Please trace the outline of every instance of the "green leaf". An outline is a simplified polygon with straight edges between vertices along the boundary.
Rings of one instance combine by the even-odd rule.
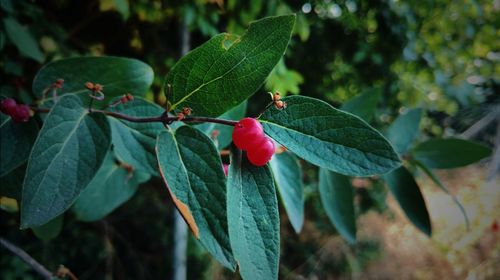
[[[451,193],[448,189],[441,181],[432,171],[432,170],[428,168],[423,164],[417,161],[413,162],[421,169],[422,169],[427,176],[444,192],[451,196],[452,199],[456,205],[457,205],[461,212],[464,218],[466,227],[466,231],[470,229],[470,224],[469,219],[464,207],[457,197]]]
[[[21,227],[25,228],[43,225],[68,209],[91,180],[99,168],[110,145],[110,129],[104,115],[96,113],[89,114],[81,99],[73,95],[62,96],[48,115],[31,152],[24,181],[21,212]]]
[[[271,158],[270,164],[275,180],[277,186],[286,211],[290,221],[296,233],[300,233],[304,220],[304,197],[302,179],[302,171],[298,162],[295,156],[289,152],[286,151],[275,155]]]
[[[314,164],[342,174],[356,176],[366,176],[388,172],[402,164],[389,142],[376,130],[356,116],[336,109],[322,101],[308,97],[300,96],[291,96],[283,99],[287,104],[287,109],[279,110],[272,106],[265,111],[260,118],[266,133],[282,145],[300,157]]]
[[[414,109],[410,110],[405,114],[398,117],[391,125],[387,131],[386,135],[389,140],[394,146],[396,151],[401,155],[406,154],[417,136],[419,132],[419,127],[422,116],[423,111],[419,107]]]
[[[139,184],[149,180],[150,176],[149,174],[135,171],[131,172],[121,163],[115,159],[114,153],[109,151],[99,170],[95,176],[78,198],[72,208],[73,211],[78,219],[84,221],[95,221],[103,218],[128,200],[134,195],[138,188]]]
[[[219,34],[186,55],[177,63],[166,77],[165,86],[167,100],[172,104],[171,108],[184,107],[189,107],[193,109],[194,114],[202,116],[216,117],[236,106],[256,92],[264,82],[266,78],[283,55],[289,42],[295,19],[294,14],[285,16],[269,17],[251,23],[245,34],[241,37],[229,34]],[[168,84],[172,87],[170,91]]]
[[[447,169],[465,166],[476,162],[491,155],[492,152],[490,148],[478,143],[461,139],[449,138],[447,139],[432,139],[425,142],[421,143],[414,148],[412,152],[414,158],[429,168],[436,169]]]
[[[28,158],[29,154],[37,136],[38,130],[38,126],[34,120],[32,119],[25,123],[16,123],[11,118],[0,112],[0,177],[4,176],[24,163]]]
[[[112,141],[116,155],[123,161],[133,166],[136,170],[157,176],[159,175],[155,149],[157,135],[161,132],[165,130],[164,126],[160,123],[137,123],[111,117],[108,117],[112,134]],[[161,107],[157,105],[140,98],[135,98],[133,101],[110,108],[110,111],[121,113],[133,117],[158,117],[165,111]]]
[[[62,229],[64,217],[65,216],[61,214],[47,223],[43,225],[36,227],[32,228],[33,232],[38,239],[45,241],[49,241],[53,239],[59,235]]]
[[[354,189],[349,181],[349,177],[321,168],[320,167],[319,178],[319,192],[322,203],[327,215],[342,237],[352,244],[356,243],[356,221],[354,205]]]
[[[276,193],[271,172],[267,166],[261,167],[253,166],[239,150],[234,149],[232,154],[229,172],[227,201],[228,205],[228,220],[230,240],[234,255],[239,266],[239,271],[243,279],[278,279],[278,273],[280,244],[279,217]]]
[[[417,228],[429,236],[431,236],[431,224],[429,214],[427,210],[426,204],[418,186],[412,174],[403,166],[383,176],[390,190],[408,218]]]
[[[372,89],[367,91],[366,92],[356,96],[348,101],[342,105],[341,109],[357,116],[368,122],[372,120],[380,98],[380,91],[376,89]]]
[[[42,63],[45,59],[44,55],[40,49],[36,40],[26,27],[22,26],[17,20],[11,17],[7,17],[3,19],[3,25],[4,23],[6,33],[8,37],[17,48],[23,56],[31,58],[38,62]]]
[[[195,236],[201,243],[222,265],[233,270],[236,266],[229,241],[226,208],[226,178],[222,167],[222,163],[217,150],[210,139],[200,131],[189,126],[182,126],[174,132],[170,131],[162,133],[158,136],[156,148],[160,172],[176,206]]]
[[[284,59],[282,58],[273,70],[269,76],[266,80],[265,84],[265,88],[273,92],[280,92],[284,96],[288,94],[299,94],[300,90],[299,86],[304,82],[303,76],[298,72],[287,68],[284,62]]]
[[[231,126],[207,122],[196,126],[196,128],[204,132],[205,134],[213,139],[213,133],[217,131],[217,137],[214,141],[219,150],[220,150],[228,146],[232,141],[232,135],[234,127]],[[247,106],[247,101],[244,101],[239,105],[228,111],[219,117],[220,119],[233,120],[238,120],[242,119],[245,115],[246,110]]]
[[[55,82],[59,79],[64,79],[62,94],[70,94],[89,93],[90,91],[85,88],[85,83],[89,82],[101,84],[107,101],[114,97],[129,93],[140,97],[146,93],[153,81],[153,71],[150,66],[140,61],[133,59],[117,57],[80,57],[60,60],[45,65],[36,75],[33,82],[33,91],[37,97],[42,97],[45,91]],[[51,98],[52,94],[49,92],[47,97]]]
[[[122,15],[123,19],[127,20],[129,18],[130,14],[130,10],[128,0],[113,0],[115,6],[119,13]]]

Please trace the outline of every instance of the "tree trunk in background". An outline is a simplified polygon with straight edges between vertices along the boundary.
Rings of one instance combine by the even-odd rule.
[[[173,243],[172,280],[185,280],[187,275],[187,251],[188,231],[187,226],[184,220],[178,211],[174,211]],[[189,51],[190,47],[190,33],[187,24],[184,20],[181,27],[180,37],[181,45],[180,51],[181,57],[185,55]]]

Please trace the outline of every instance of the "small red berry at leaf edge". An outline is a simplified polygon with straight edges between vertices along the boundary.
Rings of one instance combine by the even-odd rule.
[[[21,105],[17,105],[17,106],[14,113],[11,116],[14,122],[26,122],[29,120],[30,116],[31,110],[29,106],[24,104],[19,104]]]
[[[268,163],[269,162],[275,152],[275,147],[274,143],[270,138],[266,137],[264,137],[264,139],[252,148],[247,151],[247,157],[248,159],[253,165],[258,166],[262,166]]]
[[[11,115],[15,112],[17,105],[16,101],[14,99],[10,98],[6,98],[0,102],[0,110],[1,112],[10,116]]]
[[[243,150],[247,150],[255,146],[255,144],[261,141],[264,136],[262,125],[254,118],[244,118],[239,121],[235,126],[233,131],[232,138],[234,143],[239,149]]]

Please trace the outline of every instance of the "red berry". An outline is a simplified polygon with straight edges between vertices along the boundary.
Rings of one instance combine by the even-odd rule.
[[[6,98],[0,102],[0,110],[1,112],[10,116],[16,111],[17,104],[15,100],[11,98]]]
[[[239,149],[244,150],[248,150],[253,147],[264,138],[264,135],[262,126],[256,119],[252,118],[244,118],[235,125],[232,137],[234,143]]]
[[[270,138],[266,137],[265,137],[258,143],[252,148],[247,151],[247,155],[248,159],[253,165],[258,166],[262,166],[269,162],[275,151],[275,147],[274,143]]]
[[[30,116],[30,108],[29,106],[24,104],[19,104],[21,105],[17,105],[17,106],[14,113],[11,116],[12,120],[16,122],[26,122],[29,120]]]

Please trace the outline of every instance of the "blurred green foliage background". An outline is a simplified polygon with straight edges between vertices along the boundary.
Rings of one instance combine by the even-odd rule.
[[[500,1],[446,0],[406,1],[399,0],[277,1],[195,0],[191,1],[105,0],[74,1],[66,0],[29,1],[25,0],[0,0],[0,94],[13,96],[27,103],[32,102],[31,81],[43,64],[62,58],[92,55],[126,56],[139,59],[151,65],[155,71],[155,81],[147,97],[162,105],[166,103],[161,87],[164,76],[180,57],[182,40],[188,38],[190,48],[194,48],[220,32],[241,34],[252,20],[272,15],[297,13],[297,20],[292,40],[285,56],[276,67],[264,86],[249,102],[249,115],[256,115],[270,100],[266,91],[280,91],[283,95],[298,94],[312,96],[325,100],[338,107],[351,99],[362,95],[371,97],[377,108],[366,117],[376,127],[382,130],[396,117],[414,107],[424,108],[427,113],[422,124],[422,138],[457,135],[498,108],[500,101]],[[173,206],[166,190],[157,178],[140,187],[133,199],[100,222],[84,223],[76,221],[70,212],[65,215],[61,235],[49,241],[39,241],[31,231],[18,231],[18,215],[14,206],[0,212],[1,236],[19,245],[52,271],[60,264],[66,265],[81,279],[168,279],[171,272]],[[384,253],[379,242],[363,238],[354,250],[335,237],[335,232],[322,208],[316,191],[318,174],[303,162],[306,189],[306,224],[303,233],[296,235],[283,214],[280,276],[293,278],[313,272],[321,279],[351,276],[362,271]],[[233,274],[222,269],[194,240],[190,239],[188,255],[188,279],[235,278]],[[388,215],[385,189],[375,181],[367,183],[363,181],[357,188],[357,209],[360,215],[376,212]],[[0,264],[2,279],[37,279],[35,274],[17,258],[2,253]],[[310,257],[329,246],[332,241],[338,251],[327,264]],[[496,127],[491,125],[475,138],[493,147]]]

